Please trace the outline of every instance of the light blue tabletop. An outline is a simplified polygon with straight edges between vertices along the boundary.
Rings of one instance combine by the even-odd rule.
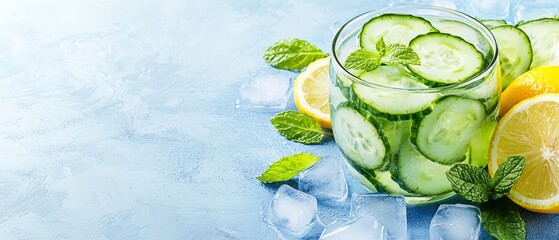
[[[261,212],[269,203],[278,185],[264,185],[255,179],[271,163],[284,156],[304,151],[318,155],[340,157],[333,139],[326,139],[323,144],[310,146],[290,142],[278,135],[268,120],[275,113],[257,113],[234,108],[241,85],[258,71],[278,72],[266,65],[261,56],[270,44],[281,39],[294,37],[309,40],[329,53],[332,25],[336,26],[358,14],[388,5],[391,1],[253,0],[182,0],[121,0],[41,1],[0,1],[0,239],[277,239],[276,233],[263,222]],[[559,216],[524,213],[529,239],[559,239]],[[410,239],[427,239],[429,222],[438,206],[408,208]],[[347,216],[347,207],[319,207],[319,216],[326,222]],[[533,13],[511,3],[499,16],[511,19]],[[350,192],[367,192],[347,171]],[[468,11],[473,11],[470,5],[453,4]],[[541,1],[553,5],[557,11],[557,1]],[[446,1],[431,1],[445,5],[454,3]],[[291,100],[286,109],[295,109]],[[414,1],[392,1],[397,3]]]

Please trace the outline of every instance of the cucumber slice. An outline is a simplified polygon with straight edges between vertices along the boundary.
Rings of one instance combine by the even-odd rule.
[[[467,80],[479,73],[484,67],[484,55],[478,51],[475,46],[459,37],[443,33],[429,33],[415,38],[410,42],[410,46],[419,56],[421,61],[421,65],[408,65],[408,68],[414,73],[427,80],[439,83],[450,84],[462,82]]]
[[[409,142],[403,145],[400,152],[400,156],[398,160],[399,177],[405,187],[416,193],[424,195],[436,195],[446,193],[452,191],[452,187],[446,176],[446,172],[453,166],[445,165],[431,161],[414,149],[412,145]]]
[[[375,121],[379,126],[379,128],[382,134],[387,140],[390,147],[390,151],[391,159],[395,159],[397,155],[399,150],[399,146],[409,138],[411,129],[412,122],[411,120],[397,121],[390,121],[386,119],[382,118],[376,118]]]
[[[506,25],[494,28],[491,30],[497,41],[499,48],[499,59],[502,76],[502,88],[503,90],[509,85],[511,81],[515,79],[523,73],[529,70],[532,60],[532,49],[530,41],[527,35],[521,30],[513,26]]]
[[[359,102],[364,103],[364,108],[371,107],[373,111],[376,111],[381,114],[392,115],[409,115],[430,109],[432,102],[438,98],[438,93],[422,93],[394,91],[366,86],[359,84],[353,84],[353,91]],[[371,72],[367,72],[359,76],[360,79],[372,83],[384,86],[396,88],[417,89],[426,89],[429,87],[418,81],[400,66],[382,66]],[[404,116],[400,119],[410,119]],[[393,119],[388,116],[387,118]]]
[[[431,32],[435,32],[438,30],[432,26],[430,22],[420,17],[410,15],[396,14],[385,14],[380,16],[373,18],[364,24],[360,36],[360,43],[361,47],[376,53],[377,52],[376,45],[378,40],[382,37],[386,44],[400,43],[407,46],[411,39],[412,39],[419,35]]]
[[[431,113],[413,124],[411,140],[422,154],[434,161],[443,164],[452,164],[465,160],[471,137],[475,134],[486,119],[486,113],[485,106],[479,101],[457,96],[447,96],[439,101]]]
[[[488,20],[481,20],[481,21],[486,27],[490,29],[501,26],[507,25],[507,24],[506,20],[497,20],[492,19]]]
[[[418,195],[408,190],[403,188],[400,184],[395,181],[394,182],[394,177],[392,173],[389,171],[375,171],[376,175],[376,179],[375,179],[382,189],[386,192],[391,194],[409,196],[415,196]]]
[[[486,41],[483,40],[483,35],[479,31],[468,25],[464,23],[454,20],[450,20],[447,19],[443,20],[434,21],[433,24],[441,33],[446,33],[463,38],[466,41],[474,45],[480,52],[484,53],[488,53],[489,46]]]
[[[351,95],[351,87],[353,84],[353,80],[350,79],[344,75],[340,73],[341,74],[337,74],[334,72],[330,72],[331,77],[332,76],[336,76],[336,81],[335,85],[340,89],[345,98],[350,99]],[[349,69],[348,72],[357,77],[364,72],[361,70]]]
[[[478,167],[485,167],[487,164],[489,150],[489,146],[491,138],[492,138],[493,132],[496,126],[496,121],[492,121],[490,120],[485,121],[472,137],[470,143],[470,165]]]
[[[335,111],[332,121],[335,140],[341,151],[354,163],[359,167],[368,170],[376,169],[382,167],[388,152],[389,148],[385,138],[381,134],[370,117],[366,117],[351,107],[347,104],[341,104]]]
[[[542,66],[555,65],[559,65],[559,19],[546,18],[529,21],[516,26],[525,32],[530,39],[533,52],[533,59],[530,68],[531,69]]]
[[[492,103],[487,104],[487,109],[491,108],[495,104],[494,100],[499,97],[499,94],[501,91],[499,79],[501,78],[497,75],[500,75],[499,69],[496,67],[490,71],[486,76],[481,83],[476,86],[470,88],[466,88],[459,91],[461,96],[465,96],[465,97],[477,100],[487,100]]]

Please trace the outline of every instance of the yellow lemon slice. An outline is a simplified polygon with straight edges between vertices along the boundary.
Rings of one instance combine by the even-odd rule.
[[[509,193],[508,197],[520,206],[532,211],[546,213],[559,213],[559,94],[543,94],[522,101],[513,107],[499,122],[494,133],[489,152],[488,166],[490,174],[494,175],[499,165],[512,155],[522,156],[526,157],[526,166],[520,178]]]
[[[329,57],[313,61],[307,68],[307,69],[299,74],[294,83],[294,101],[296,106],[300,111],[305,113],[317,120],[322,127],[332,129],[331,125],[329,101],[328,83],[329,79]]]

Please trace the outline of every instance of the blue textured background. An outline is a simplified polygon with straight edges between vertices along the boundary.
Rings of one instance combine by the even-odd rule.
[[[261,221],[261,210],[268,205],[278,185],[263,186],[255,178],[272,162],[283,156],[305,151],[319,155],[340,156],[331,138],[321,145],[307,146],[287,141],[277,134],[267,120],[274,114],[253,113],[234,108],[240,87],[255,71],[276,71],[265,64],[261,57],[267,46],[280,39],[295,37],[309,40],[328,52],[331,35],[330,26],[339,24],[362,12],[388,5],[391,1],[251,0],[221,1],[101,0],[65,1],[61,0],[41,1],[0,1],[0,239],[275,239],[277,234]],[[559,216],[525,213],[529,239],[559,239]],[[438,206],[408,208],[411,239],[426,239],[429,221]],[[335,208],[320,206],[320,217],[326,222],[347,215],[347,205]],[[346,172],[351,192],[366,191]],[[523,9],[512,4],[507,16],[512,20]],[[557,10],[557,1],[540,1],[553,7]],[[457,4],[468,12],[470,6]],[[288,108],[293,109],[293,103],[289,101]]]

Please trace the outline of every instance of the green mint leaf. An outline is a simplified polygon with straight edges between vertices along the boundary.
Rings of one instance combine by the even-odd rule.
[[[414,50],[404,45],[400,44],[391,44],[386,46],[386,50],[384,54],[383,54],[381,58],[381,62],[387,64],[402,64],[419,65],[421,64],[419,56],[415,52]]]
[[[351,53],[347,58],[345,62],[344,67],[348,69],[371,71],[375,70],[380,65],[379,58],[377,54],[365,49],[360,49]]]
[[[376,45],[376,49],[379,54],[381,57],[385,55],[386,53],[386,47],[383,37],[382,37],[377,41]]]
[[[276,129],[277,129],[280,134],[289,140],[300,143],[307,144],[320,143],[324,135],[324,132],[319,124],[316,120],[304,113],[299,112],[290,110],[279,113],[269,120]]]
[[[493,195],[493,199],[497,199],[509,193],[510,190],[516,182],[520,177],[525,166],[525,158],[521,156],[509,156],[507,160],[501,164],[495,173],[493,180],[491,181],[491,185],[494,191]]]
[[[507,198],[502,198],[502,199],[485,203],[480,205],[481,217],[482,224],[485,230],[492,236],[499,240],[522,240],[526,239],[526,226],[519,212],[518,206],[513,203]]]
[[[269,166],[269,168],[256,179],[261,180],[259,181],[266,183],[270,183],[284,181],[288,180],[292,178],[300,172],[316,164],[321,157],[306,153],[299,153],[290,156],[284,157]]]
[[[314,45],[304,40],[298,39],[285,39],[272,44],[265,52],[263,57],[266,62],[275,68],[287,70],[300,70],[308,66],[311,62],[329,56]]]
[[[464,164],[457,164],[452,167],[446,174],[452,186],[453,190],[464,198],[473,202],[481,203],[486,202],[490,199],[489,185],[491,180],[489,174],[485,170],[470,165]]]

